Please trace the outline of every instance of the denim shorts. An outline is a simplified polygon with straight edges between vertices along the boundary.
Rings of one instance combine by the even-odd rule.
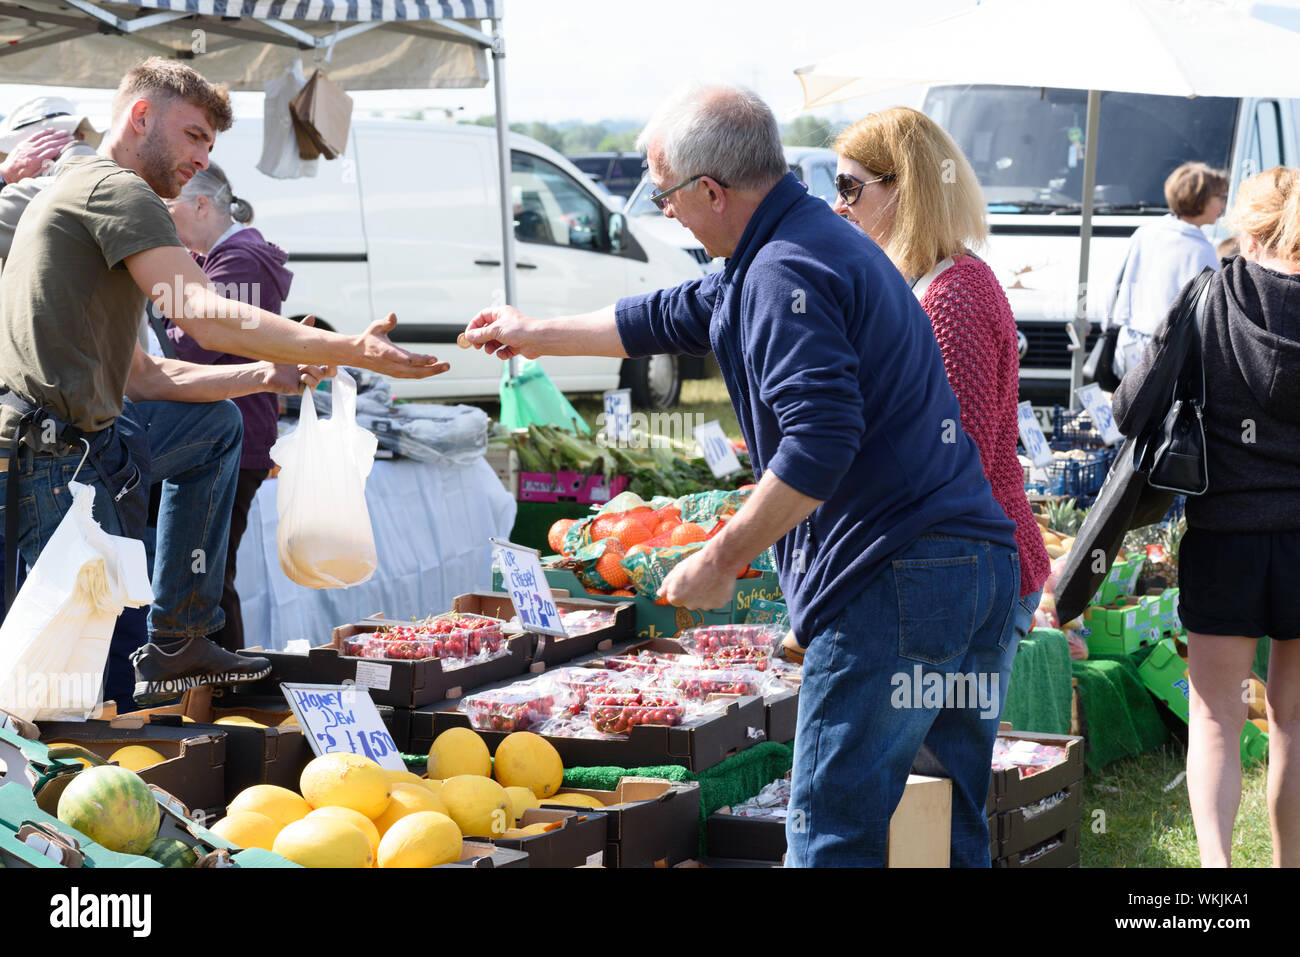
[[[1019,560],[1015,548],[964,538],[925,535],[904,550],[856,596],[826,630],[811,638],[803,666],[787,837],[787,866],[886,866],[889,824],[911,771],[952,779],[951,866],[986,867],[991,863],[985,807],[991,772],[991,755],[1017,643],[1015,619],[1019,595]]]

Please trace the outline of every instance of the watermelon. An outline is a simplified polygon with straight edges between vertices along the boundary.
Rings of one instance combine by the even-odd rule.
[[[166,868],[193,868],[198,860],[198,854],[181,840],[174,838],[160,838],[155,839],[143,855],[161,864]]]
[[[134,854],[145,854],[157,835],[160,819],[160,809],[154,795],[138,774],[122,767],[107,765],[85,769],[78,773],[61,794],[57,808],[58,819],[110,850]]]

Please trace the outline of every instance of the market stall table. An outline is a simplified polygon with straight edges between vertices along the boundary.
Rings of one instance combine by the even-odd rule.
[[[277,480],[264,481],[250,508],[248,529],[238,549],[236,587],[240,595],[246,644],[282,651],[291,640],[306,638],[316,645],[328,640],[334,627],[379,612],[398,619],[447,612],[455,595],[487,588],[491,581],[491,537],[507,538],[516,518],[516,505],[484,458],[467,467],[443,466],[403,459],[376,461],[366,484],[366,496],[380,565],[371,580],[347,589],[313,590],[291,582],[280,568],[277,547]]]

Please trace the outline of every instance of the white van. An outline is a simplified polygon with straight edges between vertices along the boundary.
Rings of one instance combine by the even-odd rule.
[[[1071,355],[1066,327],[1076,310],[1086,97],[1085,91],[984,85],[944,85],[928,89],[922,110],[949,132],[964,151],[985,191],[991,233],[985,257],[1000,278],[1021,332],[1021,395],[1039,406],[1068,405]],[[1091,349],[1112,299],[1115,281],[1135,228],[1167,212],[1162,186],[1167,175],[1184,162],[1202,161],[1230,175],[1230,205],[1241,182],[1263,169],[1300,163],[1297,135],[1298,101],[1101,93],[1098,156],[1088,283],[1088,314],[1094,325],[1086,346]],[[1206,228],[1207,238],[1216,244],[1228,235],[1221,222]]]
[[[286,249],[294,278],[283,314],[296,317],[313,314],[321,327],[357,334],[375,319],[393,311],[399,319],[393,340],[417,351],[430,352],[451,362],[451,372],[425,380],[392,380],[396,396],[410,398],[466,399],[497,396],[503,362],[456,346],[457,335],[480,309],[502,299],[501,246],[496,143],[490,128],[436,122],[354,120],[346,154],[333,161],[319,161],[316,177],[278,181],[256,170],[262,143],[262,119],[241,117],[229,132],[218,135],[211,159],[224,169],[236,194],[254,205],[254,225],[268,240]],[[586,177],[556,152],[527,137],[511,134],[512,182],[516,236],[518,308],[542,317],[593,310],[628,295],[674,286],[699,275],[698,265],[683,251],[648,236],[627,221]],[[653,387],[649,360],[548,356],[542,366],[563,392],[596,392],[627,385],[643,404],[669,405],[677,398]]]

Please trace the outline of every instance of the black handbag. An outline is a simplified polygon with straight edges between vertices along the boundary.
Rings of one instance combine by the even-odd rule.
[[[1082,376],[1085,383],[1096,382],[1105,392],[1113,392],[1119,385],[1120,380],[1113,371],[1113,364],[1119,331],[1119,326],[1110,326],[1099,336],[1082,368]]]
[[[1203,415],[1206,393],[1203,356],[1204,316],[1209,284],[1214,271],[1207,268],[1196,281],[1200,286],[1188,300],[1193,311],[1195,331],[1182,374],[1176,379],[1172,405],[1158,427],[1141,439],[1136,450],[1136,468],[1147,473],[1148,484],[1155,488],[1191,496],[1204,495],[1209,486]]]
[[[1096,383],[1106,392],[1113,392],[1118,388],[1120,380],[1114,373],[1114,361],[1120,327],[1113,322],[1115,308],[1132,253],[1131,242],[1126,257],[1116,281],[1108,311],[1109,324],[1096,341],[1082,368],[1082,378],[1085,383]]]

